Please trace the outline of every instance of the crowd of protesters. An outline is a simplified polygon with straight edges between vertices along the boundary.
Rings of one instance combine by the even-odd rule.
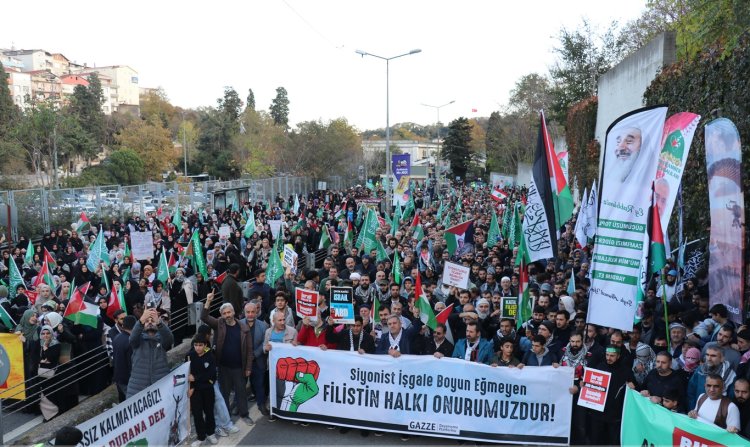
[[[531,319],[519,322],[503,313],[502,298],[518,296],[520,276],[516,249],[505,240],[488,241],[493,209],[501,217],[513,202],[525,200],[524,188],[506,188],[507,197],[501,203],[492,198],[488,186],[455,184],[438,191],[433,183],[414,188],[414,212],[391,228],[391,215],[380,205],[381,226],[375,235],[386,251],[363,252],[343,238],[350,224],[357,232],[359,208],[376,203],[370,190],[358,187],[340,193],[325,191],[210,211],[183,211],[177,228],[168,212],[101,224],[110,258],[93,272],[86,265],[89,244],[100,229],[94,226],[82,231],[58,230],[44,236],[35,249],[33,262],[24,262],[29,242],[23,239],[3,253],[0,276],[7,285],[10,262],[15,262],[26,282],[10,294],[6,286],[0,286],[0,303],[19,325],[5,330],[17,333],[24,346],[24,368],[34,404],[27,407],[49,419],[75,405],[80,395],[94,395],[113,382],[124,400],[167,373],[166,350],[195,335],[195,326],[187,325],[187,306],[203,301],[202,324],[192,340],[191,362],[191,401],[197,436],[196,445],[239,431],[230,418],[233,413],[252,425],[248,403],[255,400],[262,415],[269,416],[268,397],[267,356],[274,342],[394,356],[405,354],[458,358],[499,367],[570,366],[575,372],[571,444],[618,444],[625,387],[635,388],[654,403],[750,437],[750,328],[732,323],[723,304],[710,305],[706,275],[683,279],[672,263],[650,281],[641,320],[630,333],[586,323],[592,245],[578,243],[574,235],[575,218],[560,229],[558,258],[527,265],[533,305]],[[603,413],[575,405],[584,366],[613,373]],[[291,265],[275,284],[266,284],[266,272],[275,241],[268,222],[272,220],[282,220],[283,243],[291,245],[300,258],[296,275]],[[101,312],[97,328],[74,323],[62,317],[73,286],[90,283],[87,299],[99,305]],[[331,286],[352,286],[357,314],[354,324],[343,328],[332,323],[326,299]],[[413,290],[418,277],[435,314],[452,305],[449,319],[434,330],[422,325]],[[315,323],[294,313],[295,288],[320,290],[319,317]],[[135,260],[128,256],[129,233],[149,230],[155,235],[153,260]],[[442,270],[447,260],[470,267],[470,286],[464,290],[442,283]],[[452,255],[442,237],[446,227],[473,220],[470,234]],[[54,257],[54,289],[42,284],[33,293],[27,289],[41,270],[45,249]],[[194,231],[198,231],[207,267],[205,278],[185,250]],[[162,252],[179,260],[174,273],[164,285],[156,270]],[[109,287],[124,287],[126,309],[108,315]],[[84,372],[97,361],[107,373],[90,375],[84,382],[64,379]],[[302,267],[307,254],[326,249],[320,265]],[[246,218],[255,215],[257,231],[245,236]],[[210,305],[220,289],[222,304],[218,310]],[[401,282],[393,272],[395,256],[401,267]],[[222,225],[232,228],[229,237],[218,237]],[[414,229],[412,216],[418,215],[421,232]],[[333,240],[330,246],[321,248],[321,238]]]

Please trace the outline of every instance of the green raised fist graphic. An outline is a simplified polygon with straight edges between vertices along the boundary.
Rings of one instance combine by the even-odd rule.
[[[316,396],[320,390],[313,374],[307,373],[297,372],[295,376],[296,382],[298,382],[293,391],[291,397],[291,403],[289,407],[289,411],[296,412],[299,406]]]

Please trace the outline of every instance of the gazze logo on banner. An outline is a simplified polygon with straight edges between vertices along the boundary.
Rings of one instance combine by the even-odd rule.
[[[592,282],[590,290],[589,322],[626,331],[631,331],[636,310],[636,297],[639,286],[639,272],[643,252],[651,194],[651,186],[656,174],[667,107],[650,107],[636,110],[620,117],[609,127],[605,141],[603,169],[600,182],[600,207],[598,214],[596,241],[592,261]]]

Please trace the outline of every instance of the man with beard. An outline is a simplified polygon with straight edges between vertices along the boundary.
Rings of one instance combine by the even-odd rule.
[[[570,391],[574,394],[573,405],[573,411],[571,423],[571,444],[576,445],[581,445],[586,443],[586,409],[576,404],[579,396],[580,382],[583,376],[583,372],[584,368],[587,364],[589,354],[587,349],[584,345],[582,335],[578,333],[573,333],[569,338],[569,342],[563,350],[563,354],[560,363],[561,366],[566,366],[574,368],[574,384]]]
[[[455,345],[446,339],[447,326],[442,323],[437,323],[436,329],[432,332],[433,338],[427,341],[424,351],[424,355],[432,355],[437,358],[448,357],[452,355]]]
[[[615,159],[608,164],[609,168],[606,174],[611,175],[615,178],[624,183],[628,178],[640,154],[642,140],[641,135],[641,130],[634,127],[627,127],[622,129],[615,138],[615,142],[614,153]]]
[[[501,350],[502,344],[504,341],[509,339],[513,341],[514,347],[514,356],[518,357],[519,352],[517,334],[515,327],[514,320],[507,318],[503,318],[500,322],[499,327],[492,338],[494,351],[497,352]]]
[[[250,376],[251,385],[260,412],[265,416],[269,416],[269,411],[266,405],[266,395],[264,381],[267,369],[267,355],[263,348],[263,342],[265,333],[269,326],[267,323],[257,318],[260,307],[260,303],[250,302],[245,304],[244,311],[245,318],[240,321],[244,323],[250,328],[253,344],[253,355],[252,372]]]
[[[686,376],[682,370],[676,371],[671,368],[672,357],[667,351],[661,351],[656,355],[655,364],[655,368],[648,373],[643,382],[638,388],[642,396],[649,397],[652,402],[659,404],[667,391],[671,389],[679,391],[680,395],[678,412],[683,413],[687,410],[684,407],[684,394],[687,384]]]
[[[698,398],[695,408],[688,413],[689,417],[695,419],[724,428],[731,433],[738,433],[741,422],[738,407],[734,404],[730,398],[723,395],[723,391],[726,386],[721,376],[717,374],[711,373],[707,377],[705,383],[705,393]]]
[[[733,403],[738,407],[740,414],[740,429],[739,434],[745,438],[750,440],[750,382],[744,378],[738,378],[734,384],[734,396]]]
[[[656,295],[660,302],[662,301],[662,296],[665,296],[667,303],[671,304],[675,304],[679,305],[679,303],[674,300],[677,285],[676,281],[678,273],[673,269],[668,271],[666,278],[666,283],[661,286],[657,289]]]
[[[696,369],[689,382],[687,391],[688,401],[688,408],[695,408],[699,396],[705,389],[706,380],[709,374],[715,374],[722,378],[725,388],[721,391],[726,394],[728,385],[734,382],[736,376],[734,370],[731,369],[729,362],[724,360],[722,347],[717,346],[708,347],[705,353],[705,361],[700,367]]]
[[[712,346],[718,346],[722,348],[724,360],[728,361],[733,369],[736,370],[739,364],[741,355],[738,351],[732,348],[732,344],[734,337],[734,328],[730,322],[722,326],[719,330],[716,337],[716,341],[707,343],[706,344],[703,349],[702,354],[705,355],[706,350]]]
[[[595,365],[600,363],[604,358],[604,349],[601,344],[597,342],[598,337],[597,326],[593,324],[586,324],[585,340],[584,345],[588,352],[590,359],[588,364]]]
[[[365,275],[360,278],[359,286],[354,290],[354,297],[358,308],[364,305],[372,306],[375,299],[379,299],[377,291],[375,287],[371,286],[371,282],[369,276]]]
[[[479,318],[478,323],[480,330],[480,334],[482,338],[489,339],[491,338],[496,329],[492,325],[492,319],[490,316],[490,304],[488,300],[484,298],[482,298],[477,301],[476,308],[476,312]]]
[[[613,345],[608,345],[605,351],[605,360],[594,367],[597,369],[611,373],[609,387],[603,412],[589,410],[589,415],[591,419],[590,436],[590,442],[594,445],[620,445],[620,427],[626,386],[632,386],[634,380],[631,369],[628,364],[623,364],[620,356],[621,348]]]
[[[480,331],[477,323],[473,322],[467,322],[466,327],[465,338],[457,340],[451,357],[477,363],[491,364],[494,356],[491,342],[480,337]]]
[[[510,277],[505,276],[501,278],[500,287],[500,293],[502,297],[512,297],[517,296],[517,293],[513,290]]]
[[[336,344],[336,349],[347,351],[355,351],[361,354],[373,354],[375,351],[375,342],[369,333],[363,331],[364,325],[363,319],[359,314],[354,317],[355,323],[347,328],[340,331],[330,330],[326,332],[326,340],[330,343]],[[329,317],[328,321],[331,325],[334,321]]]

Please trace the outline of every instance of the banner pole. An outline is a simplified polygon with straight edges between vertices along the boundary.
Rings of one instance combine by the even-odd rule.
[[[664,320],[666,332],[666,337],[668,345],[668,350],[670,354],[672,353],[671,346],[671,340],[669,327],[667,307],[666,292],[666,286],[664,281],[662,281],[662,297],[664,313]]]

